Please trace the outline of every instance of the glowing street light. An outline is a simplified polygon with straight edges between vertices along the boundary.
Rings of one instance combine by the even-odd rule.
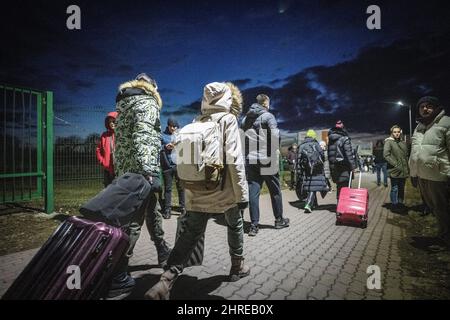
[[[412,134],[412,126],[411,121],[412,123],[411,109],[411,105],[407,105],[403,104],[403,102],[402,101],[398,101],[396,104],[400,106],[408,107],[409,109],[409,135],[411,140]]]

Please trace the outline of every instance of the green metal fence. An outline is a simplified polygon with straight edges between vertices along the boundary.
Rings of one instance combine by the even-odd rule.
[[[0,118],[1,128],[0,134],[1,148],[0,171],[1,191],[0,204],[15,203],[34,199],[45,198],[45,211],[50,214],[54,209],[53,176],[53,93],[49,91],[40,91],[31,89],[14,87],[0,84],[0,105],[4,104],[0,111]]]

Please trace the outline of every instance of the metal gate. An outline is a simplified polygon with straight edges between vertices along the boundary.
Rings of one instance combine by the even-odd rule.
[[[0,179],[1,183],[0,190],[1,194],[0,204],[14,203],[44,198],[45,202],[45,211],[51,214],[54,210],[53,175],[53,93],[49,91],[40,91],[31,89],[15,87],[0,84],[0,128],[0,142],[1,146],[0,161]]]

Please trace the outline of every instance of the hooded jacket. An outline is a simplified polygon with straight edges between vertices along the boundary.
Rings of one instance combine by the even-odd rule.
[[[105,127],[107,131],[103,132],[100,138],[100,140],[96,148],[96,155],[97,159],[104,169],[112,175],[114,174],[113,151],[114,153],[115,139],[114,130],[108,127],[109,118],[117,119],[117,112],[109,112],[105,120]]]
[[[350,171],[351,171],[357,168],[356,160],[351,143],[350,137],[345,129],[337,128],[332,128],[328,133],[328,138],[329,142],[328,147],[328,159],[332,178],[335,183],[341,182],[348,181],[350,177]],[[340,162],[336,162],[338,155],[338,147],[340,139],[344,140],[343,141],[342,146],[342,151],[344,158],[344,160]]]
[[[147,176],[159,176],[159,154],[161,142],[160,110],[162,106],[162,102],[159,94],[153,85],[143,80],[135,80],[122,84],[119,88],[119,92],[116,99],[116,109],[118,113],[115,132],[116,138],[116,146],[114,155],[116,176],[120,176],[127,172],[137,173]]]
[[[395,140],[392,136],[385,139],[383,152],[383,156],[386,160],[388,164],[388,173],[390,177],[395,178],[406,178],[409,176],[408,157],[408,149],[406,143],[400,139]]]
[[[205,86],[204,93],[201,105],[201,117],[209,116],[212,121],[217,121],[221,118],[219,123],[221,127],[225,132],[226,167],[225,172],[225,181],[223,191],[219,185],[216,189],[208,190],[192,190],[186,189],[186,210],[191,211],[210,213],[222,213],[234,207],[239,203],[244,202],[248,202],[249,198],[248,191],[248,186],[245,174],[244,157],[243,158],[241,139],[238,126],[237,117],[242,105],[242,98],[238,88],[229,83],[222,83],[214,82]]]
[[[420,122],[414,132],[412,139],[412,147],[409,161],[411,176],[433,181],[447,181],[450,177],[450,117],[446,116],[443,109],[428,126]]]
[[[278,161],[278,150],[271,150],[271,139],[280,139],[279,132],[277,128],[277,122],[273,114],[269,112],[266,108],[255,102],[251,107],[242,121],[242,128],[245,132],[246,159],[252,164],[258,161],[265,165],[269,165],[271,160]]]

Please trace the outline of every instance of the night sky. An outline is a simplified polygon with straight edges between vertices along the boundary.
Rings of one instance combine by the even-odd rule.
[[[265,93],[272,97],[272,110],[284,132],[332,126],[337,119],[343,119],[350,130],[360,132],[385,132],[395,122],[407,128],[407,110],[393,105],[398,100],[413,104],[423,95],[437,95],[448,108],[450,100],[450,22],[444,1],[288,1],[168,1],[16,1],[3,6],[1,14],[2,46],[0,53],[0,83],[54,91],[55,98],[55,115],[69,123],[80,123],[84,131],[99,131],[97,117],[85,116],[93,110],[101,114],[113,110],[118,85],[145,71],[157,80],[163,101],[162,124],[172,114],[183,124],[189,123],[198,112],[203,86],[211,81],[233,81],[243,92],[246,111],[258,93]],[[381,9],[381,30],[370,30],[366,28],[367,6],[377,4]],[[81,30],[68,30],[66,7],[76,3],[81,9]],[[64,122],[56,120],[55,126],[63,126]],[[68,130],[74,127],[66,124]]]

